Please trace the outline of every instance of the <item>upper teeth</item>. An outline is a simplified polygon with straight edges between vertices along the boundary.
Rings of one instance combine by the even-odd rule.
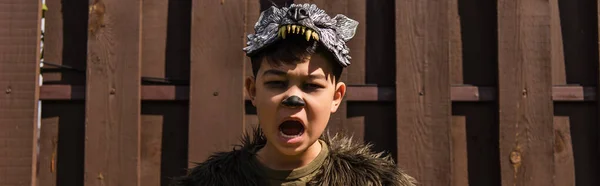
[[[318,32],[316,32],[310,28],[304,26],[298,25],[288,25],[280,27],[280,28],[278,32],[278,36],[282,37],[284,40],[286,37],[286,35],[291,33],[293,34],[297,34],[304,35],[307,41],[309,41],[311,38],[317,41],[319,41],[319,37],[317,33]]]

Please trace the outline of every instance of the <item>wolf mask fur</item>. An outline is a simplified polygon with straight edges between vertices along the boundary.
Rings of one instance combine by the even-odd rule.
[[[349,49],[346,44],[347,41],[354,37],[358,22],[343,15],[339,14],[332,18],[314,4],[293,4],[288,7],[284,7],[278,8],[273,6],[261,13],[258,21],[254,26],[256,34],[248,34],[247,46],[243,49],[248,56],[252,56],[271,44],[292,34],[301,35],[305,37],[307,41],[312,39],[318,41],[334,55],[338,63],[343,67],[350,65],[350,60]]]
[[[393,161],[389,155],[383,155],[383,153],[376,153],[370,150],[372,145],[353,142],[352,138],[339,134],[332,136],[328,134],[323,134],[320,139],[327,143],[329,150],[329,154],[323,164],[317,171],[317,173],[307,185],[316,186],[358,185],[363,186],[415,186],[416,180],[412,177],[404,173]],[[252,163],[256,155],[257,151],[264,147],[267,141],[259,128],[255,128],[250,134],[246,134],[242,139],[242,144],[237,146],[232,151],[215,153],[206,160],[190,170],[186,176],[180,177],[174,180],[173,186],[191,186],[210,185],[245,186],[266,185],[265,180],[256,170],[260,170],[257,164]]]

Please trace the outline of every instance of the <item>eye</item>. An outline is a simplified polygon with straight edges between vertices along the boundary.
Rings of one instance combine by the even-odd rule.
[[[304,88],[308,90],[317,90],[322,88],[326,88],[324,86],[317,84],[312,83],[308,83],[304,85]]]
[[[273,88],[283,88],[287,87],[287,83],[284,81],[268,81],[266,83],[265,81],[265,85],[268,87]]]
[[[300,14],[304,16],[308,16],[308,12],[304,9],[300,9],[299,12]]]

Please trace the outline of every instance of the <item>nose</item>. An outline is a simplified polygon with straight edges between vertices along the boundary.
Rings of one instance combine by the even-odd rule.
[[[298,107],[304,107],[305,105],[305,103],[303,99],[297,96],[293,95],[289,97],[288,97],[283,100],[281,104],[287,107],[295,108]]]
[[[288,10],[288,14],[289,18],[293,19],[295,21],[299,21],[308,17],[309,17],[309,14],[307,10],[301,7],[293,7]]]

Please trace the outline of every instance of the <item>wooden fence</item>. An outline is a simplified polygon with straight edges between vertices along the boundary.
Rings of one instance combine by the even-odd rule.
[[[356,139],[373,143],[375,149],[390,152],[399,164],[424,185],[522,185],[533,186],[600,185],[599,64],[598,29],[599,3],[595,0],[502,0],[492,1],[470,0],[428,1],[406,0],[296,0],[315,3],[332,15],[342,13],[361,22],[356,37],[349,43],[353,60],[343,78],[350,86],[342,108],[331,118],[330,129],[354,134]],[[46,0],[43,67],[38,69],[40,56],[41,0],[4,0],[0,5],[0,112],[0,186],[27,185],[167,185],[171,177],[184,174],[191,162],[203,161],[214,150],[228,150],[246,128],[257,124],[256,112],[243,93],[243,77],[250,73],[249,61],[241,50],[261,10],[274,3],[281,5],[290,4],[293,0],[196,0]],[[43,76],[43,86],[38,86],[40,72]]]

